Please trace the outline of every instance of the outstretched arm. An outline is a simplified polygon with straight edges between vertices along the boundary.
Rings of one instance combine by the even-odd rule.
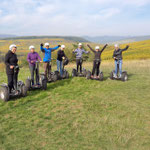
[[[129,47],[129,45],[127,45],[126,48],[120,50],[122,51],[126,51]]]
[[[52,52],[56,50],[61,46],[59,45],[53,48],[51,48],[51,50]]]
[[[88,43],[87,45],[90,49],[91,51],[95,53],[95,50],[91,48],[91,47]]]
[[[108,45],[109,44],[106,44],[101,51],[102,53]]]

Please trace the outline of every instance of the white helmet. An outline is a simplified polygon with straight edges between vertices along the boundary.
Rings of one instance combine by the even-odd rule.
[[[96,46],[95,49],[98,50],[101,48],[98,46]]]
[[[32,45],[29,47],[29,50],[34,49],[36,48]]]
[[[45,47],[50,45],[49,44],[49,43],[45,43]]]
[[[13,44],[9,46],[9,50],[13,50],[11,49],[16,48],[18,47],[14,44]]]
[[[61,45],[61,48],[65,48],[65,45]]]
[[[79,43],[78,46],[82,46],[82,43]]]
[[[117,44],[113,45],[117,48],[120,46]]]

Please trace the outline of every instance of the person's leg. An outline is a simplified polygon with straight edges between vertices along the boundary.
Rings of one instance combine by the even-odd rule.
[[[31,75],[31,82],[33,86],[34,84],[34,66],[32,65],[29,66]]]
[[[118,62],[119,61],[115,60],[115,77],[117,77],[118,69]]]
[[[51,72],[51,62],[48,62],[48,67],[47,65],[48,72],[48,76]]]
[[[39,64],[36,65],[38,66],[34,69],[36,73],[36,84],[39,85]]]
[[[97,62],[93,61],[93,67],[92,71],[92,75],[93,77],[95,73],[96,63]]]
[[[44,63],[44,69],[46,80],[48,76],[47,75],[47,69],[48,63]]]
[[[13,88],[13,74],[7,74],[8,84],[9,90],[10,92],[10,94]]]
[[[60,62],[61,61],[57,60],[57,70],[59,73],[60,69]]]
[[[60,61],[60,72],[61,76],[63,76],[62,63],[62,61]]]
[[[100,66],[100,62],[97,63],[97,69],[96,67],[97,72],[97,76],[99,76]]]
[[[18,78],[19,69],[18,69],[14,71],[13,81],[14,87],[14,89],[17,90],[17,86]]]
[[[77,71],[78,73],[79,65],[79,59],[76,59]]]
[[[119,66],[120,78],[122,74],[122,60],[120,60],[119,62]]]
[[[80,73],[82,73],[82,63],[83,63],[82,59],[80,59]]]

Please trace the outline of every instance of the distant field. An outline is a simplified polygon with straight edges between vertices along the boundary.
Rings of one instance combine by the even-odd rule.
[[[150,146],[150,60],[135,60],[133,61],[124,61],[123,68],[128,71],[129,78],[129,82],[113,81],[109,79],[109,73],[114,67],[114,63],[112,62],[103,61],[101,67],[104,73],[104,80],[103,82],[88,80],[84,78],[73,78],[48,84],[48,91],[31,91],[26,98],[15,99],[6,103],[0,101],[0,150],[28,150],[32,149],[53,150],[105,150],[149,150]],[[25,67],[20,70],[19,78],[24,81],[29,75],[29,69]],[[0,83],[6,82],[6,77],[5,72],[0,72]],[[91,69],[93,63],[88,62],[83,64],[86,69]],[[67,70],[71,71],[75,64],[71,64],[67,66]],[[55,66],[53,68],[55,71]]]
[[[76,46],[73,45],[77,45],[77,42],[73,42],[68,40],[60,39],[18,39],[16,40],[0,40],[0,58],[1,62],[3,61],[2,59],[7,51],[10,44],[15,43],[18,47],[17,53],[20,58],[20,64],[23,65],[27,65],[26,58],[27,54],[29,51],[28,49],[30,45],[34,45],[36,47],[36,51],[40,53],[41,57],[43,57],[42,53],[40,51],[40,45],[41,43],[50,42],[50,43],[52,47],[57,45],[60,44],[65,44],[66,46],[66,51],[65,49],[66,54],[70,60],[72,60],[76,57],[72,54],[72,50],[75,49]],[[150,40],[146,40],[148,41],[144,41],[138,42],[130,43],[130,49],[123,54],[125,60],[145,59],[149,59],[150,57]],[[102,56],[102,60],[112,60],[112,55],[114,50],[114,46],[113,45],[109,45],[107,49],[103,52]],[[88,60],[86,61],[92,61],[94,56],[93,55],[92,51],[88,56],[89,56]],[[55,51],[52,56],[53,58],[57,58],[56,57],[57,52]],[[89,51],[89,50],[86,45],[88,43],[84,43],[84,48]],[[98,44],[96,44],[90,43],[93,48]],[[121,45],[121,48],[123,48],[127,45]],[[103,45],[100,45],[101,49]]]

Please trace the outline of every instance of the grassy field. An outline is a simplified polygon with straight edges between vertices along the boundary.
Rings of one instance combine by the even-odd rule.
[[[6,103],[0,101],[0,150],[149,150],[150,148],[150,60],[136,60],[134,61],[125,61],[123,65],[123,69],[127,70],[129,75],[129,82],[112,81],[108,78],[110,72],[114,66],[113,62],[103,61],[101,68],[104,73],[104,80],[103,82],[88,80],[84,78],[73,78],[48,84],[48,91],[30,91],[26,98],[15,99]],[[29,72],[27,68],[22,68],[18,78],[25,80],[29,76]],[[5,82],[6,80],[5,71],[1,72],[0,83]],[[91,68],[92,63],[84,63],[84,68]],[[71,64],[66,68],[70,71],[74,64]]]

